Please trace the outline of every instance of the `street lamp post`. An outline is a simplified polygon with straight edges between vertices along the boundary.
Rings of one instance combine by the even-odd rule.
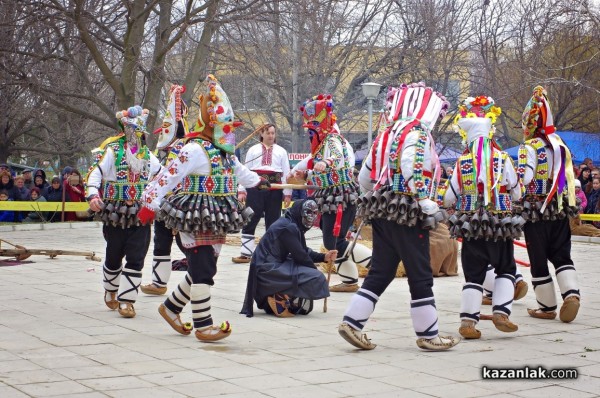
[[[381,85],[377,83],[370,82],[366,82],[361,85],[362,87],[363,95],[367,98],[368,102],[368,149],[372,148],[371,147],[372,141],[372,122],[373,104],[373,100],[377,98]]]

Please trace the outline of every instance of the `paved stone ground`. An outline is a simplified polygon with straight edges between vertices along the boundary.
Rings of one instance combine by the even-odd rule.
[[[409,297],[406,279],[396,279],[382,297],[365,330],[378,346],[374,351],[357,351],[339,336],[336,329],[351,295],[335,292],[329,300],[327,313],[321,312],[322,302],[317,302],[315,311],[307,316],[279,319],[257,311],[254,319],[239,315],[246,284],[247,265],[234,264],[229,260],[238,253],[238,247],[224,246],[212,298],[213,317],[217,323],[229,319],[234,329],[229,339],[213,344],[200,343],[192,336],[179,336],[158,316],[157,309],[163,298],[140,295],[136,308],[138,317],[126,320],[104,306],[100,264],[77,257],[63,256],[53,259],[41,256],[32,257],[33,263],[0,267],[0,397],[200,397],[217,396],[242,397],[395,397],[595,397],[600,393],[600,278],[599,271],[600,245],[578,242],[573,244],[573,256],[577,267],[583,300],[579,317],[572,324],[532,319],[526,313],[526,307],[536,305],[531,287],[528,296],[514,305],[512,320],[519,325],[519,332],[508,334],[497,331],[489,321],[482,321],[483,339],[476,341],[464,341],[449,352],[425,352],[417,349],[409,315]],[[0,227],[0,237],[30,248],[50,248],[92,250],[104,257],[104,243],[97,223],[67,224],[7,226]],[[580,374],[577,380],[528,380],[494,381],[482,379],[482,365],[515,367],[576,368]],[[441,331],[458,335],[460,295],[463,277],[436,278],[435,289]],[[308,244],[315,249],[320,247],[319,231],[310,231]],[[151,256],[147,256],[143,281],[150,281]],[[183,276],[183,272],[174,272],[168,287],[173,288]],[[523,249],[516,248],[517,259],[528,259]],[[528,282],[531,276],[527,268],[519,267]],[[174,259],[181,253],[175,248]],[[187,307],[185,319],[191,318]]]

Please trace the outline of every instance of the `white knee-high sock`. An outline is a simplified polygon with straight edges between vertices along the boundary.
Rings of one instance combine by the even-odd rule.
[[[355,329],[362,330],[375,308],[375,306],[379,299],[379,297],[370,291],[360,288],[352,297],[348,307],[344,315],[343,322],[348,324]]]
[[[174,309],[178,309],[178,311],[173,311],[178,314],[181,313],[186,304],[190,301],[190,291],[192,283],[189,273],[186,273],[184,278],[179,284],[173,291],[166,300],[171,305],[167,305],[168,308]]]
[[[122,267],[115,271],[108,269],[105,264],[103,267],[103,286],[106,291],[111,292],[117,292],[119,289],[120,279],[120,275]]]
[[[335,260],[337,274],[339,275],[342,282],[348,284],[354,284],[358,282],[358,269],[356,265],[350,258],[351,257],[348,253],[350,246],[349,244],[344,254],[340,257]]]
[[[563,300],[571,296],[580,297],[580,295],[575,267],[572,265],[564,265],[556,268],[556,277],[557,281]]]
[[[251,235],[243,234],[241,236],[241,248],[240,252],[242,256],[250,257],[252,256],[256,246],[255,241],[255,236]]]
[[[550,312],[557,310],[557,303],[554,284],[552,277],[549,275],[544,277],[532,278],[532,283],[536,297],[536,299],[542,311]]]
[[[493,313],[501,313],[510,316],[512,310],[512,306],[514,295],[514,284],[515,279],[513,275],[509,274],[501,274],[495,277],[494,292],[492,299],[492,307]]]
[[[192,284],[190,292],[192,313],[193,322],[196,329],[204,328],[212,325],[213,321],[211,315],[211,304],[210,285],[206,284]]]
[[[154,256],[153,260],[152,283],[157,286],[162,287],[166,287],[170,277],[172,268],[170,254],[165,256]]]
[[[483,288],[483,293],[484,293],[486,297],[492,297],[494,288],[495,279],[496,275],[493,267],[490,263],[487,268],[486,275],[482,286]]]
[[[126,302],[135,303],[137,299],[138,293],[138,289],[141,283],[142,277],[142,272],[128,268],[127,266],[122,269],[120,280],[120,285],[118,291],[117,297],[118,301],[122,302]]]
[[[350,255],[350,259],[357,265],[367,268],[369,268],[371,264],[372,250],[365,246],[359,243],[356,243]]]
[[[460,319],[465,320],[474,321],[476,324],[480,319],[480,311],[483,292],[483,286],[473,283],[468,282],[463,285],[461,301]]]
[[[417,300],[411,300],[410,304],[411,308],[410,312],[413,325],[417,337],[422,338],[431,339],[438,336],[438,319],[434,296]]]

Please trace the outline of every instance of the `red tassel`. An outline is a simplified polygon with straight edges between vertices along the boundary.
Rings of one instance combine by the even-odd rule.
[[[339,237],[341,228],[342,216],[342,212],[343,208],[341,203],[339,203],[337,209],[336,218],[335,223],[333,229],[333,236],[335,237]]]

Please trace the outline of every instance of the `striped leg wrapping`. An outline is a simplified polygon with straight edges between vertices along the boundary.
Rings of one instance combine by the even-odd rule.
[[[501,313],[510,316],[512,310],[512,306],[514,295],[514,289],[515,277],[510,274],[502,274],[497,276],[496,277],[494,287],[494,294],[492,298],[492,309],[493,313]]]
[[[411,308],[410,312],[413,325],[417,337],[422,338],[431,339],[438,336],[438,319],[434,296],[417,300],[411,300],[410,304]]]
[[[379,298],[378,296],[370,291],[360,288],[353,296],[343,318],[343,322],[348,324],[355,329],[362,330],[374,310]]]
[[[191,301],[192,315],[194,326],[197,329],[210,326],[214,323],[211,316],[210,295],[210,286],[206,284],[193,284],[191,287]]]
[[[524,279],[522,274],[517,270],[515,276],[515,284],[523,280]]]
[[[106,291],[111,292],[116,292],[119,290],[120,276],[121,271],[122,267],[115,271],[108,269],[105,264],[103,267],[103,286]]]
[[[460,319],[472,321],[478,323],[480,319],[480,310],[483,293],[483,286],[473,283],[468,282],[463,285],[461,302]]]
[[[486,275],[482,286],[483,288],[483,293],[484,293],[486,297],[492,297],[494,288],[495,279],[496,275],[493,267],[490,263],[487,268]]]
[[[372,250],[362,244],[356,243],[349,258],[356,264],[366,268],[369,268],[371,265]]]
[[[184,278],[165,301],[164,304],[170,311],[176,314],[180,314],[185,306],[190,300],[190,292],[192,283],[190,275],[187,272]]]
[[[157,286],[162,287],[166,287],[170,277],[172,268],[171,263],[171,257],[168,255],[164,256],[154,256],[153,260],[152,283]]]
[[[242,256],[252,257],[254,251],[256,246],[255,241],[255,237],[252,235],[241,234],[241,248],[240,252]]]
[[[342,257],[338,257],[335,261],[336,271],[340,278],[343,283],[350,284],[354,284],[358,282],[358,269],[356,265],[350,258],[348,254],[350,246],[349,244],[345,252]]]
[[[564,265],[556,268],[556,277],[560,292],[563,300],[571,296],[580,297],[580,294],[578,286],[577,277],[574,265]]]
[[[551,276],[549,274],[548,276],[536,278],[532,278],[532,283],[536,297],[536,299],[542,311],[547,312],[555,311],[557,308],[557,301],[556,299],[554,283]]]
[[[142,278],[142,272],[131,269],[125,267],[122,271],[120,279],[120,285],[118,291],[117,297],[118,301],[123,302],[135,303],[138,295],[138,291]]]

